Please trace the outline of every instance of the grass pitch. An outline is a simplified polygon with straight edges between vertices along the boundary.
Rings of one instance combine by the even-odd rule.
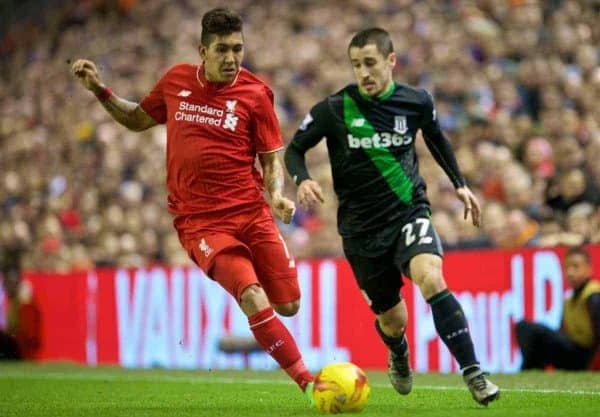
[[[186,416],[242,417],[251,416],[319,416],[318,411],[309,407],[300,391],[282,372],[218,371],[130,370],[110,367],[90,368],[66,364],[31,364],[9,363],[0,365],[0,417],[69,416],[96,416],[100,417],[123,416],[167,416],[171,417]],[[485,417],[556,416],[600,417],[600,373],[531,372],[512,375],[492,375],[491,379],[502,387],[501,399],[484,408],[475,403],[458,375],[416,374],[413,392],[407,396],[399,396],[390,386],[383,372],[367,371],[372,390],[369,405],[359,416],[411,416]]]

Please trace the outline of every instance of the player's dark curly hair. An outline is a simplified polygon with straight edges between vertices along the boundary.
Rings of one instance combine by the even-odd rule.
[[[214,36],[220,36],[242,31],[242,18],[238,13],[226,8],[219,7],[211,10],[205,13],[202,18],[202,24],[201,43],[205,46],[209,46]]]
[[[389,34],[386,30],[376,27],[372,27],[358,32],[352,39],[349,45],[348,50],[353,47],[357,47],[361,48],[369,44],[375,44],[379,52],[386,57],[395,50]]]

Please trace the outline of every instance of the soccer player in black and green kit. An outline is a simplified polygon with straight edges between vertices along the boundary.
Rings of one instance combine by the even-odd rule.
[[[400,394],[408,394],[412,388],[412,375],[408,358],[408,346],[405,336],[407,317],[406,305],[400,294],[402,283],[401,272],[415,283],[431,307],[437,332],[461,367],[463,378],[476,402],[485,405],[499,397],[500,389],[487,379],[479,366],[463,310],[454,295],[448,290],[442,274],[442,249],[440,240],[431,223],[425,183],[419,174],[414,142],[419,128],[435,159],[452,181],[458,197],[465,205],[465,220],[470,215],[474,226],[480,225],[480,206],[475,196],[465,184],[449,142],[440,129],[431,96],[424,90],[394,82],[391,72],[397,60],[389,34],[384,29],[372,28],[357,33],[350,42],[348,53],[357,83],[349,85],[314,106],[302,123],[285,153],[286,166],[298,187],[297,198],[302,207],[309,208],[323,201],[322,191],[318,183],[310,178],[305,162],[305,153],[326,137],[335,191],[339,200],[338,229],[342,237],[345,255],[350,263],[359,286],[376,317],[375,326],[379,335],[389,349],[389,375],[391,383]]]

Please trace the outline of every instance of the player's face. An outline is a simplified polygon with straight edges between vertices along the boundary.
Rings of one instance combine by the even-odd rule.
[[[577,288],[587,279],[591,277],[591,266],[583,255],[577,254],[573,254],[564,259],[564,267],[566,278],[572,288]]]
[[[392,70],[396,62],[396,55],[392,52],[386,57],[378,50],[376,44],[368,44],[363,47],[351,47],[349,51],[349,55],[354,74],[360,90],[364,94],[371,97],[376,97],[384,93],[389,89],[392,82]]]
[[[214,36],[208,46],[200,44],[199,49],[200,55],[204,62],[205,72],[206,79],[212,82],[229,82],[233,80],[237,74],[240,68],[244,53],[243,42],[243,37],[241,32],[235,32],[227,35]]]

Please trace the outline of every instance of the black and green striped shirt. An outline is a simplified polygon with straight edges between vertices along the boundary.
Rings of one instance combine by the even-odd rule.
[[[338,228],[343,238],[359,236],[382,230],[402,219],[417,206],[428,206],[425,182],[419,174],[415,145],[416,131],[421,130],[431,152],[456,187],[464,185],[464,180],[459,170],[449,142],[443,134],[437,121],[432,98],[425,90],[395,83],[386,94],[374,99],[362,95],[356,84],[349,85],[337,93],[316,104],[305,118],[285,153],[286,166],[296,184],[310,177],[306,168],[304,157],[305,152],[326,138],[333,178],[334,188],[339,200]]]

